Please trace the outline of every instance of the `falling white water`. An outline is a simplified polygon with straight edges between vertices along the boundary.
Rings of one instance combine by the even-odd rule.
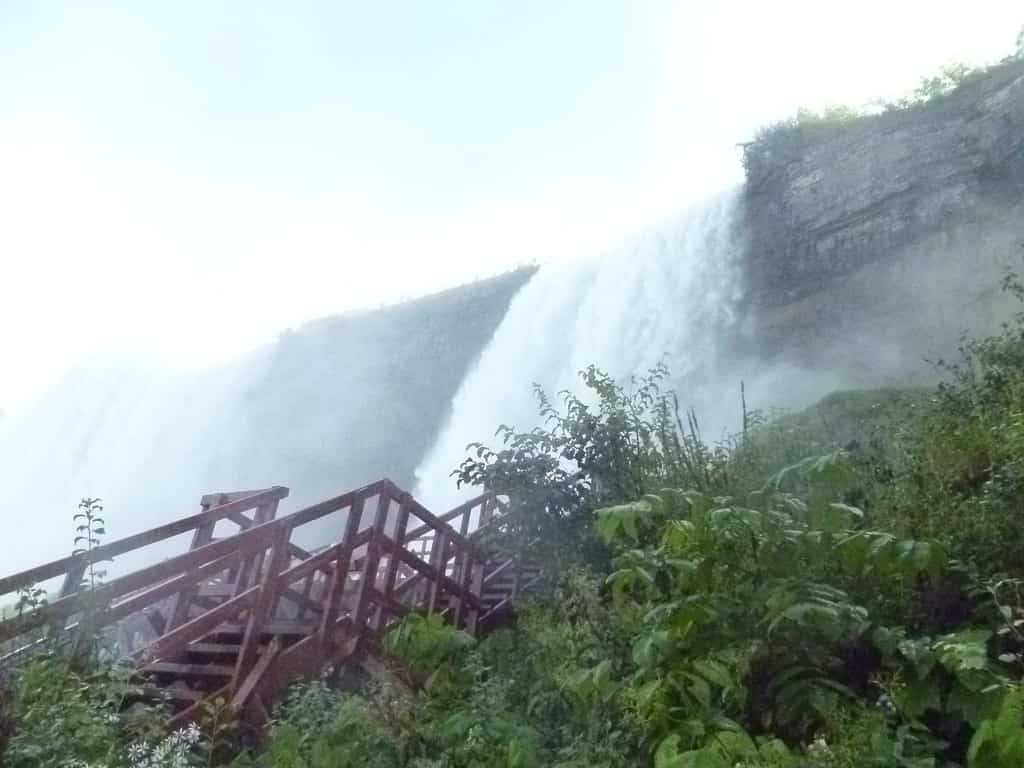
[[[598,258],[544,266],[516,296],[498,330],[453,399],[451,419],[417,472],[418,494],[431,508],[446,509],[466,494],[458,491],[451,473],[465,457],[467,443],[490,441],[499,423],[527,430],[539,422],[531,384],[540,384],[550,395],[569,388],[581,395],[578,372],[593,363],[622,380],[642,374],[664,359],[686,403],[696,406],[709,430],[728,427],[726,413],[736,413],[737,397],[728,396],[729,408],[717,407],[727,397],[714,389],[724,330],[731,325],[739,288],[740,227],[738,223],[738,191],[731,191],[688,209],[684,214]]]
[[[0,516],[11,533],[17,525],[18,546],[5,549],[0,572],[6,574],[48,558],[65,556],[74,545],[71,517],[81,496],[101,496],[107,509],[107,541],[198,511],[202,491],[266,486],[265,478],[235,478],[232,451],[238,442],[225,425],[231,423],[246,386],[261,361],[255,354],[242,364],[182,374],[144,363],[134,356],[102,356],[69,372],[27,407],[0,421]],[[188,541],[178,543],[178,552]]]

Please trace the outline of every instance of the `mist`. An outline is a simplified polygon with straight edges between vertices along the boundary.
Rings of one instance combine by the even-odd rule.
[[[309,14],[247,4],[244,12],[187,5],[161,12],[112,3],[91,9],[6,6],[0,34],[0,196],[4,291],[0,315],[5,360],[0,388],[0,523],[23,531],[21,546],[4,548],[5,572],[71,549],[70,518],[81,496],[103,497],[112,538],[193,512],[202,493],[281,484],[293,488],[286,509],[388,475],[442,508],[459,496],[450,477],[468,441],[489,439],[499,422],[528,428],[536,417],[530,384],[574,389],[578,370],[593,362],[626,379],[664,359],[711,440],[736,427],[741,380],[756,407],[798,407],[836,388],[898,377],[906,353],[876,328],[851,328],[845,346],[775,354],[754,339],[772,324],[743,303],[740,142],[797,108],[900,94],[948,59],[994,59],[1009,46],[1020,19],[1009,2],[942,15],[920,2],[889,8],[884,30],[864,10],[841,37],[805,2],[778,3],[770,11],[735,3],[700,10],[661,2],[642,8],[580,2],[558,8],[531,3],[512,16],[498,4],[456,4],[446,11],[323,4]],[[473,281],[533,262],[542,268],[493,288],[472,288]],[[468,282],[460,298],[421,298]],[[933,28],[919,35],[922,14]],[[865,62],[864,40],[876,40]]]

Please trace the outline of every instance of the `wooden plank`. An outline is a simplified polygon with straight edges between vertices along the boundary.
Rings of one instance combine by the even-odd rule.
[[[299,622],[291,620],[274,619],[264,623],[263,636],[279,635],[286,636],[303,636],[312,634],[317,629],[317,624],[309,622]],[[247,625],[241,623],[225,622],[214,627],[208,634],[224,634],[243,635]],[[256,590],[258,586],[250,589]]]
[[[483,584],[486,585],[490,583],[513,565],[515,561],[515,557],[510,557],[502,562],[497,567],[486,573],[483,580]]]
[[[68,569],[59,592],[59,597],[64,597],[79,592],[82,588],[82,584],[88,564],[83,562]]]
[[[209,612],[205,613],[157,639],[147,646],[131,655],[137,659],[148,659],[155,661],[175,656],[184,649],[191,641],[199,639],[229,619],[236,617],[254,603],[260,588],[256,586]]]
[[[305,617],[305,612],[308,611],[318,614],[322,611],[322,607],[317,603],[304,594],[290,588],[282,588],[278,587],[278,593],[280,598],[287,600],[297,607],[295,620],[301,622]]]
[[[201,506],[215,506],[245,498],[262,493],[269,489],[256,489],[252,490],[244,490],[225,492],[215,492],[206,494],[202,496],[200,502]]]
[[[319,635],[310,635],[298,641],[281,652],[256,689],[256,694],[266,702],[272,703],[296,678],[318,675],[326,665],[342,663],[354,653],[358,645],[359,635],[351,631],[352,627],[350,617],[343,617],[331,629],[328,646],[330,650],[326,655],[319,653],[317,647],[320,643]]]
[[[182,573],[191,571],[210,561],[237,550],[247,551],[254,547],[259,547],[272,533],[277,522],[272,522],[227,539],[211,543],[200,548],[132,572],[100,586],[94,592],[73,594],[50,603],[25,616],[12,618],[0,623],[0,643],[48,623],[65,619],[81,607],[86,598],[94,599],[97,604],[103,605],[125,595],[148,588]]]
[[[404,494],[398,500],[399,507],[395,522],[395,528],[392,536],[388,538],[386,531],[382,531],[382,537],[390,539],[397,547],[405,549],[405,535],[410,514],[410,506],[411,496]],[[387,568],[385,572],[384,581],[381,590],[388,600],[393,600],[393,594],[399,566],[401,562],[400,558],[393,554],[389,554]],[[381,611],[379,604],[373,622],[374,626],[379,626],[382,620]]]
[[[154,662],[139,669],[140,674],[167,674],[182,678],[205,677],[230,678],[233,673],[234,667],[229,665],[219,664],[194,664],[175,662]]]
[[[468,589],[478,599],[482,600],[482,595],[484,583],[484,577],[486,566],[486,561],[479,559],[472,562],[470,569]],[[470,608],[466,622],[466,629],[475,636],[477,634],[480,611],[474,608]],[[480,516],[480,523],[483,527],[489,523],[494,503],[493,497],[489,497],[484,503]]]
[[[426,522],[408,532],[408,536],[410,540],[418,538],[431,530],[436,530],[439,525],[445,524],[488,499],[494,496],[490,493],[484,493],[454,508],[450,511],[440,516],[432,515],[416,501],[413,514]],[[428,517],[423,517],[420,512],[427,512]]]
[[[238,525],[241,530],[247,529],[253,526],[255,523],[254,519],[248,517],[241,512],[234,512],[229,514],[225,517]]]
[[[414,606],[419,588],[429,586],[428,609],[434,611],[446,604],[443,615],[457,627],[463,620],[471,633],[506,609],[518,593],[540,579],[538,570],[511,559],[487,562],[474,534],[490,525],[502,502],[489,492],[437,518],[386,478],[275,520],[278,498],[243,509],[229,505],[246,500],[226,494],[204,496],[204,502],[217,505],[191,520],[227,507],[225,515],[243,530],[218,542],[212,539],[213,521],[193,526],[193,551],[122,576],[96,591],[95,599],[121,599],[104,614],[104,621],[114,621],[227,572],[231,574],[218,591],[231,598],[189,620],[187,606],[198,603],[199,592],[186,602],[183,621],[133,656],[152,660],[141,672],[195,679],[230,677],[230,682],[214,694],[168,690],[192,704],[171,721],[181,725],[199,716],[200,700],[223,695],[246,717],[259,718],[296,675],[318,673],[328,661],[347,661],[362,648],[370,666],[380,659],[379,635],[412,608],[399,598],[412,594]],[[311,553],[289,542],[292,529],[349,506],[349,512],[340,542],[321,552]],[[57,600],[46,616],[63,622],[81,604],[82,594],[73,593]],[[406,547],[424,531],[435,532],[430,562]],[[349,614],[339,618],[352,569],[359,569],[358,597]],[[298,604],[296,621],[274,620],[275,606],[282,596]],[[191,664],[176,660],[184,652],[228,659],[236,655],[236,663]],[[374,518],[367,531],[357,532],[366,499],[378,496]],[[241,642],[212,642],[215,633],[241,635]],[[387,531],[392,501],[399,504],[392,536]],[[283,651],[278,634],[302,638]],[[315,625],[301,621],[308,610],[322,613]],[[262,638],[273,637],[274,653],[262,653]],[[425,522],[410,532],[408,523],[412,514]],[[470,532],[478,504],[480,508],[476,532]],[[12,624],[0,621],[0,640]],[[319,573],[327,575],[326,585],[320,589]],[[488,583],[493,587],[486,603],[483,598]],[[450,576],[447,568],[454,552],[455,564]],[[489,611],[486,606],[494,598],[501,598]],[[354,553],[365,546],[365,554],[355,559]],[[501,580],[513,572],[511,586]],[[252,520],[242,512],[257,509]],[[262,559],[269,559],[266,569],[258,566]]]
[[[295,516],[286,516],[254,527],[228,538],[213,542],[199,548],[132,573],[108,583],[97,590],[97,599],[101,601],[111,600],[133,591],[143,589],[201,565],[235,550],[253,551],[261,547],[265,548],[275,529],[282,525],[289,525]],[[48,619],[67,617],[80,605],[80,595],[73,595],[50,604],[23,621],[12,619],[0,623],[0,642],[40,626]],[[368,563],[364,560],[363,566],[366,573]],[[423,562],[410,555],[418,564]]]
[[[139,691],[144,697],[152,699],[171,699],[179,701],[192,702],[198,702],[202,700],[206,694],[204,692],[180,687],[160,687],[151,685],[139,686]]]
[[[442,572],[440,566],[426,563],[408,551],[398,547],[387,538],[380,542],[380,546],[394,553],[412,568],[426,577],[432,588],[443,587],[445,591],[454,594],[462,592],[462,596],[470,606],[480,609],[484,607],[480,601],[467,590],[463,590],[457,581]],[[439,546],[437,557],[443,565],[444,561],[440,552],[443,547]],[[436,606],[436,597],[433,602]]]
[[[388,486],[390,481],[382,480],[356,490],[348,492],[307,507],[281,519],[290,519],[293,529],[350,506],[356,501],[360,499],[364,500],[375,495]]]
[[[243,564],[235,578],[235,593],[237,594],[255,583],[263,568],[265,551],[261,550],[244,560]],[[253,519],[253,526],[263,525],[275,519],[279,502],[277,499],[256,508]]]
[[[369,609],[368,596],[368,590],[375,588],[381,548],[384,542],[392,543],[383,536],[392,497],[390,490],[382,490],[378,497],[378,501],[370,531],[371,537],[367,545],[367,550],[360,579],[360,587],[353,620],[356,627],[362,629],[366,624]]]
[[[467,548],[457,548],[455,556],[455,569],[453,573],[459,586],[459,590],[451,596],[449,603],[451,610],[451,623],[455,628],[459,628],[462,621],[463,609],[463,601],[461,597],[468,588],[470,579],[470,569],[473,558]],[[466,537],[470,520],[471,510],[466,510],[462,515],[459,532],[462,537]]]
[[[412,612],[412,609],[389,596],[377,588],[372,588],[368,590],[369,598],[383,608],[396,617],[401,618]]]
[[[315,556],[310,552],[292,543],[289,543],[288,550],[291,557],[301,560],[306,560]]]
[[[242,683],[235,690],[231,705],[235,712],[242,712],[247,703],[265,675],[277,658],[281,649],[280,641],[275,637],[267,649],[258,659]]]
[[[189,617],[189,612],[198,590],[197,582],[191,582],[181,590],[175,598],[173,608],[171,609],[168,626],[172,629],[186,622]],[[217,521],[206,521],[195,529],[189,550],[195,550],[212,542],[215,525]],[[236,512],[233,510],[225,516],[229,518]],[[204,511],[209,511],[204,506]]]
[[[349,510],[339,545],[337,546],[335,566],[329,578],[329,583],[325,595],[325,603],[318,635],[319,656],[324,657],[333,642],[334,628],[339,615],[350,566],[352,553],[357,545],[358,531],[364,507],[364,500],[360,498],[354,502]]]
[[[231,510],[251,508],[269,499],[282,499],[288,495],[288,487],[274,487],[255,496],[242,499],[201,512],[95,548],[90,555],[94,562],[107,560],[134,550],[193,530],[207,522],[224,518]],[[23,587],[30,586],[67,573],[72,568],[80,567],[90,562],[86,554],[79,554],[49,562],[0,579],[0,596],[13,592]]]
[[[225,568],[241,556],[239,552],[231,552],[202,566],[195,570],[187,572],[155,586],[133,595],[113,605],[107,612],[102,626],[118,621],[173,594],[186,586],[197,583]],[[166,624],[160,631],[162,635],[166,630]]]
[[[539,572],[528,580],[523,581],[522,576],[523,570],[521,566],[517,570],[516,578],[513,585],[513,589],[508,596],[503,599],[492,608],[484,613],[479,621],[483,622],[489,620],[501,611],[509,607],[514,600],[516,596],[527,589],[540,580],[543,574]]]
[[[281,582],[287,584],[294,583],[308,574],[318,570],[329,575],[333,573],[336,566],[332,561],[337,559],[338,550],[337,545],[313,556],[309,559],[291,566],[281,574]],[[354,536],[350,548],[355,548],[367,543],[370,538],[370,531],[366,530]]]
[[[411,497],[406,494],[401,499],[395,527],[395,531],[391,539],[398,547],[405,549],[406,532],[411,510]],[[384,594],[390,597],[393,593],[401,559],[394,556],[390,557],[383,587]]]
[[[435,541],[431,553],[431,560],[428,569],[420,570],[414,562],[408,564],[421,572],[427,580],[426,613],[431,614],[437,611],[444,568],[447,561],[449,542],[447,532],[439,531],[436,535]]]
[[[241,644],[203,642],[192,642],[185,648],[185,652],[191,654],[214,656],[236,656],[241,648]]]
[[[287,546],[292,530],[290,525],[276,525],[271,545],[269,561],[261,577],[256,600],[250,613],[230,689],[236,693],[256,661],[257,654],[256,649],[263,631],[264,625],[272,616],[278,597],[278,577],[285,567],[288,557]]]

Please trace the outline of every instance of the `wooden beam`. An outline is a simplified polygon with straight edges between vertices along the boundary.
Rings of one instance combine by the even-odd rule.
[[[240,552],[229,552],[228,554],[155,586],[133,595],[111,606],[105,613],[105,620],[101,626],[118,621],[173,594],[183,588],[195,584],[220,571],[241,557]],[[159,632],[164,633],[167,629],[166,624]]]
[[[450,606],[452,608],[451,623],[457,630],[460,626],[464,610],[462,595],[469,589],[472,563],[474,559],[469,548],[460,548],[456,553],[454,574],[460,589],[451,597]],[[465,538],[468,532],[472,507],[463,512],[460,527],[460,535]]]
[[[235,712],[242,712],[252,695],[271,666],[277,659],[281,649],[280,641],[275,636],[266,651],[262,653],[242,683],[237,688],[231,701],[231,706]]]
[[[448,534],[442,531],[437,534],[431,553],[430,563],[428,569],[420,569],[413,563],[408,564],[418,571],[427,579],[426,612],[431,615],[437,611],[441,590],[442,579],[447,562],[449,545]]]
[[[0,579],[0,596],[13,592],[21,588],[33,585],[67,573],[71,570],[88,564],[90,560],[100,562],[178,535],[193,530],[206,523],[226,517],[230,511],[250,509],[270,499],[280,499],[288,496],[289,488],[275,487],[254,496],[241,499],[199,513],[95,548],[88,557],[85,553],[59,559]]]
[[[318,634],[318,654],[322,659],[331,647],[336,624],[339,614],[350,567],[352,553],[355,548],[364,507],[364,499],[358,498],[350,507],[339,543],[334,554],[335,561],[324,598],[325,602]]]
[[[392,499],[390,490],[382,490],[379,495],[374,517],[371,527],[371,537],[367,545],[367,550],[360,579],[360,587],[353,620],[356,627],[361,629],[365,626],[369,608],[368,599],[369,595],[368,590],[375,588],[381,548],[384,542],[391,542],[383,534]]]
[[[153,661],[173,657],[185,648],[189,643],[206,635],[230,618],[235,618],[254,603],[259,592],[259,587],[255,586],[238,596],[186,623],[157,639],[147,646],[132,654],[133,658]]]
[[[173,629],[188,620],[190,608],[198,590],[198,586],[194,581],[182,589],[175,598],[174,605],[170,612],[169,628]],[[210,543],[213,538],[213,533],[217,520],[205,521],[195,529],[189,549],[195,550]],[[239,511],[233,510],[225,516],[230,518],[234,514],[242,515]],[[204,506],[204,511],[209,511]]]
[[[411,510],[411,497],[406,494],[400,500],[400,504],[397,516],[394,534],[391,539],[398,547],[405,549],[406,532]],[[401,561],[398,557],[390,556],[383,591],[389,598],[393,593],[395,586],[395,580],[398,574],[398,568]]]
[[[478,559],[471,563],[468,584],[469,591],[478,599],[482,598],[486,560]],[[484,500],[481,510],[479,524],[481,528],[489,524],[494,507],[495,500],[492,494]],[[480,610],[472,607],[467,615],[466,628],[474,637],[477,633]]]
[[[414,515],[426,522],[408,532],[409,539],[415,539],[436,528],[438,524],[447,524],[452,520],[465,512],[468,512],[494,495],[490,493],[484,493],[454,508],[450,511],[440,516],[436,516],[430,513],[419,503],[415,501]],[[427,512],[429,519],[424,517],[420,512]]]
[[[484,585],[488,584],[511,567],[515,562],[515,557],[509,557],[509,558],[501,562],[502,563],[484,575],[483,583]]]
[[[278,578],[288,559],[287,546],[292,530],[290,525],[285,524],[276,526],[271,544],[269,560],[260,580],[257,596],[249,616],[231,686],[232,691],[237,692],[256,661],[258,645],[266,622],[272,617],[278,599]]]

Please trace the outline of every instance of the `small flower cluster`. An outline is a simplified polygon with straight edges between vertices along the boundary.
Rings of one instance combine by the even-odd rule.
[[[186,727],[172,733],[154,746],[141,742],[132,744],[127,750],[128,768],[189,768],[195,763],[192,759],[193,751],[200,743],[202,735],[197,725],[193,723]],[[79,760],[69,763],[67,768],[112,768],[108,763],[89,763]]]
[[[129,749],[129,761],[130,768],[188,768],[191,762],[192,749],[200,743],[201,733],[196,723],[192,723],[186,728],[181,729],[173,733],[153,747],[143,743],[133,744]]]
[[[827,742],[824,737],[818,736],[813,742],[808,745],[806,751],[808,756],[815,758],[825,758],[831,755],[831,750]]]

